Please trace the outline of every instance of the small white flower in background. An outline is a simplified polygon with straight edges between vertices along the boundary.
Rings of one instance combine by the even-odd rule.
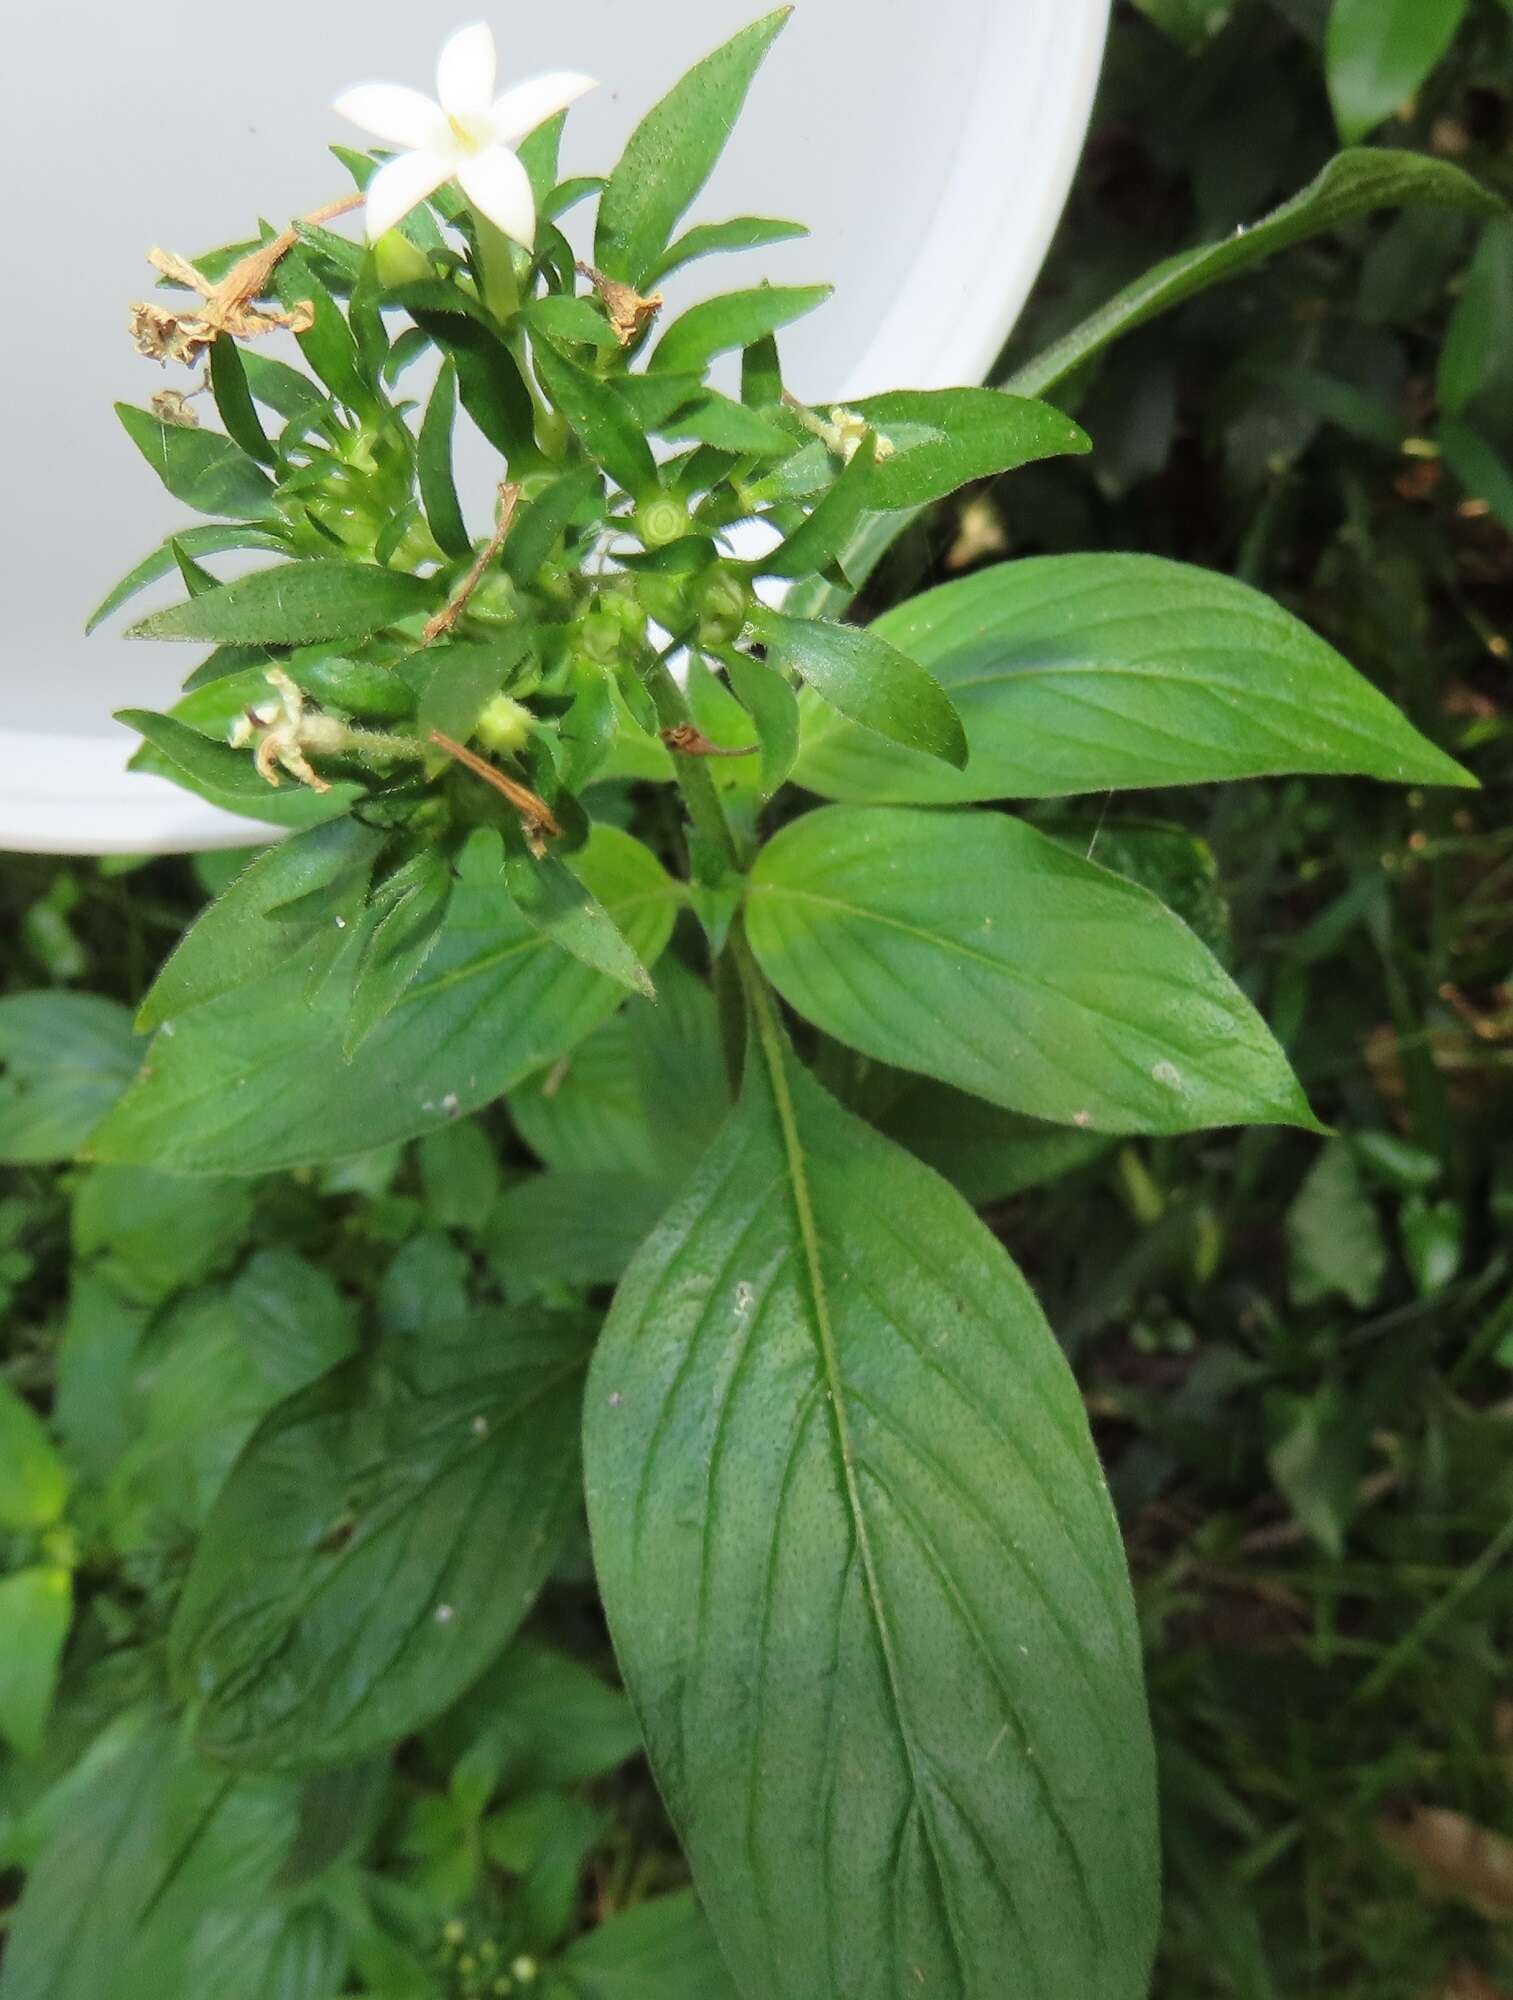
[[[596,86],[592,78],[572,72],[553,72],[495,94],[497,56],[492,30],[479,22],[454,34],[443,47],[437,65],[437,100],[403,85],[369,84],[354,87],[335,101],[335,110],[384,143],[408,149],[380,168],[366,190],[366,224],[369,241],[375,241],[445,182],[455,179],[469,203],[507,236],[528,249],[534,248],[535,203],[527,174],[514,149],[531,132]]]

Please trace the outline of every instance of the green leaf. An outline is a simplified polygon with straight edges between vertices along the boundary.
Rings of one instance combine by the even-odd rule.
[[[503,455],[516,478],[541,463],[534,430],[534,409],[529,388],[498,327],[482,307],[452,285],[433,281],[398,287],[385,295],[385,304],[403,307],[456,368],[462,405],[490,443]]]
[[[307,302],[314,308],[314,321],[309,330],[296,336],[306,361],[333,394],[348,409],[359,412],[372,409],[376,399],[364,378],[356,342],[339,306],[315,272],[302,250],[295,246],[284,254],[275,270],[274,281],[281,304],[289,311]]]
[[[1017,368],[1003,386],[1024,396],[1040,396],[1125,333],[1282,250],[1382,208],[1400,206],[1459,209],[1489,215],[1504,212],[1501,200],[1450,163],[1405,150],[1353,149],[1338,155],[1293,199],[1256,224],[1215,243],[1167,258],[1041,354]],[[1360,0],[1375,8],[1378,0]]]
[[[752,872],[747,910],[751,947],[785,1000],[831,1035],[881,1061],[940,1079],[1012,1110],[1097,1132],[1178,1132],[1236,1123],[1291,1123],[1316,1128],[1295,1077],[1262,1020],[1199,940],[1149,892],[1077,856],[1020,821],[994,814],[829,806],[789,824],[764,848]]]
[[[43,1422],[31,1406],[0,1375],[0,1529],[37,1530],[51,1526],[63,1513],[72,1481],[68,1467],[51,1442]]]
[[[689,71],[637,126],[607,184],[598,206],[593,260],[608,275],[645,290],[678,221],[708,179],[737,120],[756,69],[791,11],[785,6],[746,27]]]
[[[124,428],[172,495],[202,513],[254,519],[276,516],[273,485],[257,463],[230,438],[201,428],[167,424],[148,412],[122,402],[114,406]]]
[[[333,954],[342,942],[336,916],[355,917],[362,907],[374,863],[385,836],[346,817],[307,830],[258,854],[184,934],[142,1001],[136,1027],[143,1033],[221,994],[247,986],[287,966],[292,955],[302,954],[313,973],[323,951]],[[309,897],[311,914],[304,919],[274,914]]]
[[[877,620],[870,631],[918,660],[956,703],[971,754],[960,772],[877,738],[806,698],[797,781],[827,797],[884,802],[948,803],[1182,784],[1292,772],[1358,773],[1393,782],[1468,785],[1475,780],[1421,735],[1326,643],[1262,593],[1217,574],[1145,555],[1082,555],[1028,559],[994,567],[926,592]]]
[[[309,997],[306,968],[297,962],[197,1007],[153,1042],[150,1067],[93,1138],[95,1157],[146,1162],[189,1173],[249,1173],[348,1156],[420,1134],[489,1102],[570,1049],[611,1013],[623,997],[622,986],[585,966],[527,924],[502,886],[495,843],[485,843],[476,860],[467,853],[438,946],[401,1001],[348,1062],[341,1055],[348,992],[337,974]],[[646,848],[614,828],[598,827],[572,866],[618,924],[643,965],[654,965],[670,934],[681,892]]]
[[[492,1264],[513,1297],[518,1287],[538,1288],[551,1285],[592,1286],[614,1283],[665,1209],[672,1189],[665,1183],[619,1174],[546,1173],[527,1176],[503,1193],[489,1222],[487,1248]]]
[[[625,491],[639,499],[657,490],[658,477],[650,449],[624,403],[607,384],[594,379],[543,341],[539,340],[532,346],[541,383],[584,447]]]
[[[485,1226],[499,1191],[500,1171],[492,1141],[478,1124],[468,1121],[444,1127],[423,1136],[417,1146],[417,1158],[430,1224],[438,1229],[456,1229],[476,1236]]]
[[[810,233],[805,225],[790,221],[748,216],[741,216],[725,222],[695,225],[679,237],[645,274],[645,285],[653,287],[687,264],[710,254],[746,250],[806,236]]]
[[[156,613],[128,629],[132,638],[193,640],[237,645],[291,645],[364,639],[401,619],[433,608],[436,587],[419,577],[370,565],[315,558],[288,562],[234,579],[209,592]]]
[[[869,430],[835,481],[797,528],[767,555],[752,560],[752,573],[797,578],[813,575],[826,568],[845,547],[862,516],[875,502],[874,490],[879,476],[876,459],[877,434]]]
[[[510,1113],[524,1142],[561,1177],[614,1176],[665,1182],[685,1175],[701,1156],[728,1112],[729,1096],[713,998],[707,986],[670,955],[659,965],[656,1000],[632,1000],[581,1043],[567,1061],[529,1080],[509,1097]]]
[[[791,684],[776,667],[735,649],[726,656],[724,661],[731,688],[755,724],[761,747],[761,794],[773,797],[789,777],[797,754],[799,739],[799,713],[797,696]]]
[[[275,1393],[286,1396],[301,1389],[347,1358],[356,1345],[349,1305],[329,1272],[288,1249],[274,1247],[256,1250],[238,1273],[229,1290],[229,1299],[241,1338],[260,1375]]]
[[[229,436],[253,459],[272,466],[277,458],[258,417],[239,345],[232,339],[218,339],[212,343],[209,352],[209,370],[211,387],[218,412]]]
[[[134,1303],[154,1304],[206,1280],[231,1263],[251,1233],[255,1211],[251,1189],[244,1180],[204,1181],[192,1184],[145,1166],[96,1166],[80,1178],[73,1203],[72,1237],[75,1256],[88,1262],[120,1294]]]
[[[751,620],[773,666],[797,672],[826,704],[870,732],[960,768],[967,763],[968,749],[961,721],[949,696],[920,664],[874,632],[824,621],[797,619],[760,607]]]
[[[793,440],[780,427],[746,406],[715,392],[701,392],[696,401],[661,422],[647,426],[673,442],[693,441],[706,444],[718,450],[774,458],[789,453]],[[657,377],[630,378],[655,385]]]
[[[1366,1454],[1367,1426],[1359,1403],[1346,1398],[1336,1385],[1327,1384],[1309,1397],[1278,1391],[1267,1393],[1264,1403],[1268,1447],[1267,1462],[1277,1486],[1304,1527],[1325,1552],[1337,1562],[1344,1556],[1346,1532],[1358,1508],[1359,1481]]]
[[[249,2000],[321,2000],[343,1984],[344,1956],[327,1913],[295,1910],[275,1892],[275,1875],[294,1831],[297,1788],[282,1778],[239,1778],[188,1754],[176,1720],[135,1711],[120,1717],[91,1748],[59,1800],[53,1832],[32,1870],[11,1921],[0,1988],[5,2000],[101,2000],[104,1995],[155,1995],[174,2000],[221,1991]]]
[[[402,999],[438,943],[454,885],[446,858],[432,847],[419,851],[384,882],[371,899],[364,941],[354,980],[342,1051],[348,1058]]]
[[[454,641],[425,648],[401,663],[400,674],[420,689],[414,731],[425,742],[435,730],[465,744],[471,737],[484,710],[523,661],[529,648],[525,632],[518,624],[490,638],[470,641]]]
[[[1306,1308],[1332,1296],[1343,1297],[1360,1312],[1369,1308],[1378,1296],[1387,1271],[1387,1250],[1376,1208],[1363,1187],[1352,1149],[1343,1141],[1333,1141],[1321,1151],[1288,1210],[1285,1221],[1290,1294],[1295,1305]]]
[[[902,1093],[873,1121],[889,1136],[942,1175],[975,1207],[984,1207],[1052,1181],[1100,1156],[1110,1144],[1104,1135],[1051,1124],[1007,1110],[928,1079],[909,1078]]]
[[[520,507],[513,519],[500,561],[506,574],[523,587],[532,586],[543,563],[548,560],[567,528],[587,515],[596,519],[602,511],[603,483],[597,468],[590,465],[560,476]]]
[[[417,443],[417,479],[427,521],[439,547],[448,555],[460,559],[471,554],[472,546],[460,508],[452,471],[452,455],[456,400],[456,367],[449,358],[439,373],[422,422]]]
[[[1468,493],[1486,503],[1501,524],[1513,533],[1513,467],[1477,428],[1462,419],[1446,417],[1440,425],[1439,442],[1444,460]]]
[[[601,309],[586,296],[548,295],[532,302],[522,309],[519,318],[533,333],[538,331],[558,342],[586,344],[606,353],[619,351],[620,341]]]
[[[737,2000],[737,1990],[716,1947],[709,1924],[690,1891],[648,1899],[616,1914],[571,1942],[557,1964],[582,2000]]]
[[[504,879],[516,911],[532,928],[586,966],[636,993],[652,996],[654,990],[650,976],[635,951],[607,911],[577,875],[557,856],[548,852],[539,857],[524,852],[505,855]]]
[[[911,508],[945,496],[965,484],[1052,456],[1087,453],[1091,442],[1076,424],[1052,405],[989,388],[949,388],[929,391],[897,391],[860,400],[854,410],[894,446],[892,456],[880,456],[868,503],[873,510]]]
[[[429,1734],[442,1759],[452,1764],[470,1747],[485,1741],[500,1782],[516,1790],[571,1786],[607,1774],[640,1752],[641,1742],[630,1705],[622,1691],[573,1658],[523,1635]]]
[[[1134,1620],[1119,1540],[1073,1378],[1029,1291],[999,1245],[944,1182],[834,1104],[795,1062],[764,994],[741,1102],[695,1179],[626,1274],[596,1353],[585,1403],[586,1483],[597,1570],[620,1662],[717,1941],[749,2000],[813,2000],[818,1994],[938,1992],[960,2000],[1000,2000],[1007,1967],[1025,2000],[1136,2000],[1145,1994],[1157,1915],[1153,1769]]]
[[[1325,43],[1325,73],[1338,131],[1346,146],[1361,139],[1413,96],[1450,44],[1466,12],[1467,0],[1332,0]]]
[[[32,1758],[40,1753],[57,1682],[59,1663],[72,1619],[72,1577],[67,1568],[34,1565],[0,1577],[0,1734],[21,1757]]]
[[[513,1351],[491,1330],[476,1337],[466,1376],[443,1386],[419,1390],[406,1378],[403,1347],[386,1358],[352,1360],[272,1412],[240,1458],[200,1538],[171,1633],[171,1659],[183,1692],[197,1702],[197,1740],[215,1758],[274,1768],[337,1766],[386,1747],[444,1710],[506,1644],[541,1587],[575,1516],[582,1340],[576,1329]]]
[[[318,387],[297,369],[255,349],[238,350],[244,375],[253,397],[289,421],[311,422],[327,409],[327,399]]]
[[[278,533],[240,525],[204,525],[179,530],[122,578],[91,613],[85,627],[87,635],[140,590],[177,569],[179,550],[194,557],[234,549],[284,550],[286,544]]]
[[[1460,416],[1478,395],[1494,384],[1505,385],[1511,368],[1504,331],[1513,320],[1513,222],[1499,221],[1486,227],[1447,330],[1439,359],[1438,400],[1443,413]]]
[[[791,287],[765,285],[695,303],[665,330],[650,357],[647,367],[654,372],[701,374],[718,354],[745,348],[815,309],[829,298],[833,288],[827,285]]]
[[[102,997],[68,992],[34,992],[0,996],[0,1164],[19,1165],[70,1159],[130,1082],[144,1052],[125,1007]]]
[[[336,783],[323,795],[301,785],[270,786],[257,772],[250,751],[238,751],[171,716],[131,709],[117,711],[116,719],[137,730],[145,738],[149,753],[138,752],[130,766],[170,778],[222,808],[273,824],[307,827],[341,813],[363,792],[360,786]]]

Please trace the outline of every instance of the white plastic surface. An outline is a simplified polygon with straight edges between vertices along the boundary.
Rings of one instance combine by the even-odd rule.
[[[110,718],[121,705],[167,706],[186,668],[185,649],[131,644],[112,626],[85,640],[83,616],[114,579],[189,516],[160,489],[109,409],[189,379],[137,357],[125,329],[128,302],[153,295],[144,249],[157,242],[188,255],[251,231],[258,211],[277,222],[345,191],[345,175],[322,149],[334,139],[359,144],[326,107],[341,87],[366,79],[430,84],[438,44],[473,8],[417,8],[411,0],[264,0],[247,9],[162,0],[147,15],[110,0],[51,0],[15,23],[0,76],[0,116],[9,155],[47,196],[9,204],[6,263],[28,286],[28,307],[0,316],[0,375],[7,392],[7,507],[0,544],[5,613],[0,641],[0,849],[84,853],[181,851],[249,843],[262,829],[123,766],[134,740]],[[697,265],[674,281],[670,305],[733,283],[831,281],[835,299],[783,337],[785,372],[797,393],[816,400],[981,380],[1024,302],[1059,216],[1086,130],[1110,0],[802,0],[756,81],[745,117],[693,215],[778,214],[809,223],[809,239]],[[552,66],[588,69],[604,86],[569,114],[563,171],[606,169],[636,118],[690,63],[761,10],[761,0],[585,0],[526,8],[492,11],[504,83]],[[165,585],[133,602],[133,616],[177,593]]]

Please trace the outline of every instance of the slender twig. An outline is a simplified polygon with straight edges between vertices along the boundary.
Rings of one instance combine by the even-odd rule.
[[[542,835],[560,836],[562,830],[546,802],[529,787],[513,779],[466,746],[437,730],[432,730],[428,740],[494,788],[510,803],[521,817],[531,849],[538,854],[544,851]]]
[[[495,528],[489,540],[480,551],[452,598],[427,623],[422,632],[422,644],[427,646],[449,633],[458,621],[488,570],[499,556],[509,532],[521,495],[521,486],[506,480],[499,485]]]

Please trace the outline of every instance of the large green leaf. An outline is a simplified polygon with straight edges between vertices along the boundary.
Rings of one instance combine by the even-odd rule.
[[[253,459],[227,436],[200,428],[166,424],[152,413],[121,402],[114,407],[125,429],[170,493],[201,513],[255,520],[276,515],[273,484]]]
[[[1154,267],[1041,354],[1015,369],[1003,386],[1024,396],[1040,396],[1126,332],[1284,249],[1383,207],[1418,206],[1498,213],[1504,204],[1452,164],[1410,151],[1359,148],[1340,153],[1298,195],[1247,230],[1175,256]],[[1379,0],[1358,0],[1374,8]]]
[[[593,251],[597,265],[612,277],[644,289],[661,260],[676,223],[710,176],[740,112],[757,67],[791,11],[785,6],[746,27],[688,72],[636,127],[600,198]]]
[[[586,1401],[587,1488],[596,1562],[618,1655],[704,1906],[739,1990],[751,2000],[893,2000],[916,1989],[956,2000],[1135,2000],[1146,1992],[1156,1912],[1153,1776],[1135,1629],[1118,1536],[1073,1380],[1027,1288],[999,1245],[943,1181],[833,1103],[793,1059],[764,994],[742,1098],[713,1151],[625,1276],[596,1355]]]
[[[955,702],[970,753],[962,771],[861,729],[809,695],[800,699],[804,726],[795,779],[826,797],[883,802],[947,803],[1158,786],[1294,772],[1365,774],[1394,782],[1468,785],[1475,780],[1419,733],[1327,644],[1271,599],[1229,578],[1163,559],[1136,555],[1076,555],[1015,561],[928,591],[879,618],[869,630],[924,666]]]
[[[1258,1015],[1201,942],[1148,891],[1084,859],[1020,821],[996,814],[830,806],[791,823],[763,849],[751,876],[748,907],[750,945],[789,1004],[836,1038],[889,1064],[938,1078],[1015,1111],[1092,1131],[1177,1132],[1232,1123],[1314,1123],[1285,1058]]]
[[[271,1412],[238,1461],[205,1526],[178,1607],[169,1647],[183,1694],[197,1701],[197,1741],[216,1758],[280,1768],[347,1764],[409,1733],[449,1706],[505,1646],[545,1580],[577,1512],[577,1424],[585,1344],[575,1321],[556,1340],[538,1334],[516,1347],[491,1325],[454,1358],[459,1380],[420,1388],[406,1375],[406,1346],[345,1364]]]
[[[220,994],[159,1032],[143,1072],[92,1140],[93,1157],[141,1161],[188,1173],[254,1173],[357,1153],[423,1132],[488,1102],[573,1046],[613,1010],[624,989],[563,951],[520,917],[499,878],[496,847],[478,867],[468,856],[439,942],[409,990],[348,1061],[341,1056],[349,984],[337,971],[312,996],[300,957],[248,987]],[[614,828],[600,828],[573,863],[646,965],[654,964],[669,936],[681,893],[647,849]]]
[[[1467,0],[1332,0],[1325,43],[1325,72],[1339,134],[1347,145],[1360,139],[1412,97],[1449,45],[1466,13]]]

